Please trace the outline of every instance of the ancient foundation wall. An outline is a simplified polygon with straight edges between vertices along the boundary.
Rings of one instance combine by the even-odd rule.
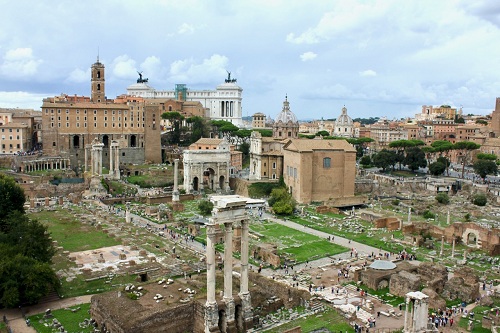
[[[167,310],[159,311],[153,313],[136,325],[131,327],[131,328],[128,332],[146,333],[155,332],[177,333],[192,332],[200,332],[194,330],[194,322],[199,321],[199,317],[194,320],[195,316],[195,302],[191,302],[184,305],[179,305],[174,308],[171,308]]]
[[[229,180],[229,184],[230,188],[234,191],[234,193],[241,196],[248,197],[248,187],[251,183],[243,179],[239,178],[230,178]]]
[[[298,306],[302,304],[304,300],[310,300],[310,295],[307,291],[303,290],[299,290],[288,285],[263,276],[257,273],[253,272],[249,272],[249,278],[250,284],[254,284],[260,288],[261,290],[265,291],[268,297],[275,296],[279,298],[283,301],[283,305],[287,308],[290,308]],[[252,304],[256,305],[255,303],[252,299]]]

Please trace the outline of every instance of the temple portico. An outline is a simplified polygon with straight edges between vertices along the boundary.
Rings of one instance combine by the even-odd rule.
[[[47,157],[45,158],[29,159],[21,161],[20,166],[20,172],[31,172],[47,170],[59,170],[70,169],[71,167],[69,158],[57,157]]]
[[[210,198],[214,205],[212,214],[207,225],[207,245],[206,249],[207,267],[207,300],[205,308],[205,333],[214,332],[242,332],[251,327],[253,316],[251,304],[251,299],[248,288],[248,226],[249,220],[245,208],[247,200],[244,198],[236,198],[233,196],[214,196]],[[224,290],[222,300],[225,306],[225,311],[219,311],[215,293],[215,264],[216,225],[224,225],[225,232],[224,257]],[[233,251],[233,230],[234,224],[241,225],[241,265],[240,290],[238,295],[241,300],[241,311],[235,314],[235,304],[232,287]]]

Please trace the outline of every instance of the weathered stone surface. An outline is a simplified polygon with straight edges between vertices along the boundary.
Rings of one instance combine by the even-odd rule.
[[[430,262],[423,262],[417,267],[417,272],[421,277],[424,283],[435,280],[444,280],[445,283],[448,279],[448,272],[446,267],[442,265]]]
[[[459,299],[466,302],[470,302],[475,301],[478,296],[480,295],[479,290],[479,285],[467,285],[462,277],[454,277],[446,282],[442,295],[445,299],[450,300]]]
[[[404,297],[408,292],[417,291],[420,289],[421,282],[421,278],[417,275],[406,271],[401,271],[401,272],[391,275],[389,286],[389,291],[391,294]]]
[[[454,271],[454,277],[461,277],[467,285],[477,285],[479,281],[478,277],[472,268],[465,266],[460,268],[459,268]]]
[[[424,288],[421,292],[429,296],[429,308],[432,309],[436,310],[441,309],[445,309],[446,307],[446,301],[437,293],[433,290],[429,288]]]

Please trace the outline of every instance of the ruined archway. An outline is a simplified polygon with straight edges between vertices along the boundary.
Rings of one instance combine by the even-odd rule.
[[[477,245],[477,242],[478,238],[476,234],[471,232],[467,235],[467,245]]]
[[[78,135],[74,135],[76,136],[73,136],[73,148],[78,149],[80,148],[80,137]]]
[[[198,191],[199,189],[199,181],[198,177],[194,177],[193,180],[193,189],[194,191]]]
[[[214,179],[215,173],[214,169],[210,168],[207,168],[203,173],[203,184],[209,188],[209,189],[214,190]]]

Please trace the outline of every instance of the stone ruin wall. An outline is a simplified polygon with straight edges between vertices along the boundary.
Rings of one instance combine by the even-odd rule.
[[[249,197],[248,190],[248,186],[252,183],[248,181],[240,178],[234,178],[230,177],[229,180],[229,188],[233,190],[235,195],[236,194],[245,197]]]
[[[393,231],[401,229],[400,228],[401,223],[399,219],[395,217],[383,217],[385,218],[380,218],[376,219],[373,223],[376,228],[387,228],[389,231]]]
[[[463,235],[468,229],[476,232],[479,237],[481,244],[481,248],[486,251],[490,255],[495,255],[500,254],[500,229],[487,229],[480,226],[475,223],[471,222],[464,223],[456,222],[445,228],[425,223],[417,223],[403,226],[403,234],[407,235],[410,234],[423,234],[428,233],[439,242],[444,234],[446,243],[452,243],[453,237],[461,241]]]

